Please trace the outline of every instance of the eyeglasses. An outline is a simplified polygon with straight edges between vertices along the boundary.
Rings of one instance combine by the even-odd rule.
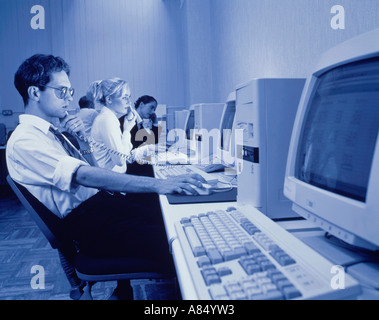
[[[57,88],[55,87],[44,85],[42,85],[42,87],[46,87],[54,89],[58,91],[58,94],[56,91],[56,96],[60,99],[65,99],[67,97],[67,93],[69,93],[72,98],[73,96],[75,91],[74,88],[62,87]]]

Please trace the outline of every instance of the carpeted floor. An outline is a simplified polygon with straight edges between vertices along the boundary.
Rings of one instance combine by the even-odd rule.
[[[0,190],[0,300],[69,300],[70,285],[61,267],[57,251],[52,248],[22,205],[7,186],[1,185]],[[133,280],[134,300],[177,300],[181,298],[175,280]],[[116,285],[115,281],[95,283],[92,289],[93,299],[98,300],[104,300],[108,299]],[[45,278],[44,289],[32,289],[33,277],[37,275],[37,271],[33,271],[33,266],[43,266]]]

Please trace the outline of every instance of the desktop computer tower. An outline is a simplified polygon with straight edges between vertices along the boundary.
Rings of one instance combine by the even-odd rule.
[[[243,131],[243,142],[237,142],[236,149],[236,164],[238,188],[237,203],[252,205],[271,218],[286,218],[299,216],[291,208],[291,202],[284,197],[283,190],[285,171],[289,145],[293,124],[303,88],[305,83],[305,79],[290,79],[260,78],[242,84],[236,88],[236,128]]]
[[[219,127],[224,105],[223,103],[203,103],[199,104],[194,104],[191,108],[193,107],[194,111],[194,117],[195,121],[194,126],[195,129],[205,129],[209,131],[213,129],[218,129]]]
[[[166,110],[165,119],[166,120],[165,127],[165,133],[166,143],[167,145],[171,145],[175,143],[178,139],[176,132],[177,126],[176,121],[176,117],[175,115],[177,111],[182,111],[186,110],[186,107],[182,106],[166,106]]]
[[[194,110],[194,134],[192,135],[191,150],[196,153],[198,159],[208,158],[213,152],[217,144],[219,132],[218,131],[224,106],[224,103],[201,103],[195,104],[189,108]]]
[[[166,109],[166,127],[167,133],[172,130],[176,129],[175,116],[175,112],[178,111],[186,110],[186,108],[182,106],[167,106]]]

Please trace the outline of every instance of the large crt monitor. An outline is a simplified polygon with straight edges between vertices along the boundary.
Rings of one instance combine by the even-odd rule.
[[[329,233],[351,244],[371,250],[377,250],[379,245],[379,146],[377,141],[379,122],[379,29],[342,43],[324,54],[312,75],[308,79],[300,103],[295,122],[291,139],[285,176],[284,193],[293,203],[293,209],[299,214],[315,222]]]

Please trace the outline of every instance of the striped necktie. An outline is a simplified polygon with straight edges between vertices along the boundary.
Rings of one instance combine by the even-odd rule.
[[[76,158],[77,159],[88,162],[84,159],[84,158],[71,142],[58,130],[50,126],[49,130],[53,133],[58,140],[66,151],[68,155],[69,155]]]

